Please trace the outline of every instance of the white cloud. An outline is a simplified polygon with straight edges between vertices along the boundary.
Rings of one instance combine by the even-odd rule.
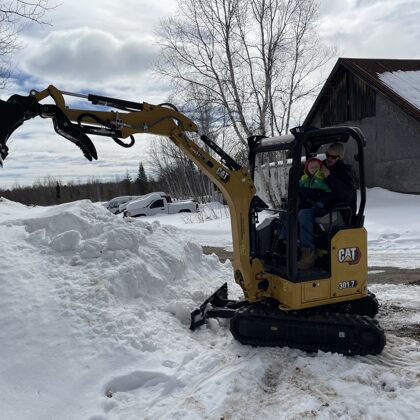
[[[98,1],[64,0],[50,16],[52,26],[28,26],[23,33],[22,44],[26,46],[16,54],[15,79],[11,79],[6,89],[1,92],[0,99],[6,99],[14,93],[27,95],[31,89],[42,90],[52,83],[59,89],[73,92],[94,93],[140,102],[158,103],[166,101],[170,91],[169,86],[151,74],[151,66],[158,50],[154,42],[153,31],[161,17],[172,10],[175,1],[165,0],[155,3],[145,0],[117,2],[111,1]],[[10,151],[4,167],[0,172],[0,187],[10,187],[15,183],[30,184],[49,175],[63,180],[86,179],[93,176],[109,179],[118,176],[123,177],[127,170],[134,176],[141,160],[148,175],[153,172],[149,162],[148,149],[151,136],[136,136],[136,145],[128,150],[120,147],[109,138],[92,137],[99,156],[98,161],[88,162],[75,145],[55,133],[51,120],[36,119],[27,122],[13,134],[8,144]],[[79,101],[76,106],[74,100],[66,96],[67,103],[84,109],[89,103]]]
[[[128,78],[132,80],[141,79],[142,75],[150,69],[157,52],[157,48],[151,44],[150,40],[131,38],[121,40],[106,32],[85,27],[71,30],[54,31],[38,43],[36,47],[26,53],[21,69],[26,73],[39,78],[46,78],[47,75],[54,80],[67,83],[68,80],[78,80],[80,84],[91,85],[92,83],[96,86],[108,84],[115,80]]]
[[[8,98],[12,93],[27,94],[30,89],[42,90],[52,83],[62,90],[87,93],[95,93],[140,102],[160,103],[166,101],[171,92],[167,82],[152,75],[150,70],[152,62],[158,53],[154,32],[161,19],[175,10],[177,0],[161,0],[155,3],[148,0],[61,0],[59,5],[49,16],[52,26],[27,26],[22,34],[25,47],[16,57],[16,79],[11,82],[6,91],[0,93],[2,99]],[[420,28],[420,0],[320,0],[320,33],[322,40],[338,45],[339,56],[381,58],[419,58]],[[147,136],[138,136],[138,143],[133,149],[124,149],[116,145],[111,139],[92,138],[98,149],[99,162],[89,163],[75,146],[56,134],[50,120],[38,122],[28,122],[14,134],[10,155],[0,173],[0,184],[13,183],[17,173],[22,182],[29,183],[48,174],[58,177],[91,176],[112,176],[118,172],[123,177],[127,168],[134,174],[140,161],[147,162]]]
[[[418,44],[420,40],[420,27],[418,23],[420,19],[420,2],[407,0],[366,0],[334,2],[328,0],[321,3],[322,16],[321,33],[322,37],[338,46],[340,56],[359,58],[419,58]]]
[[[16,57],[15,77],[21,79],[27,93],[32,88],[40,90],[52,83],[62,90],[78,92],[90,92],[132,100],[155,103],[165,101],[170,89],[166,82],[155,78],[151,71],[153,63],[159,51],[154,32],[161,19],[174,10],[177,0],[162,0],[158,2],[151,2],[147,0],[126,0],[119,2],[104,0],[62,0],[56,9],[48,15],[52,26],[29,25],[22,34],[22,42],[25,46]]]

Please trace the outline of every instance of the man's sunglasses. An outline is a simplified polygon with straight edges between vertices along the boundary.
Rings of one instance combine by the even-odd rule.
[[[332,155],[328,153],[326,153],[326,157],[329,158],[334,159],[334,160],[339,158],[341,156],[337,155]]]

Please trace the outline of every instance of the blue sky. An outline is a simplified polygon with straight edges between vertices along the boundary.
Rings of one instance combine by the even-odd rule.
[[[119,2],[107,0],[61,0],[59,6],[49,14],[50,26],[27,25],[21,36],[22,49],[15,55],[14,76],[6,89],[0,92],[0,97],[4,100],[14,93],[28,94],[31,89],[42,90],[50,84],[67,91],[96,93],[141,102],[158,103],[165,102],[171,93],[169,86],[151,74],[151,64],[158,53],[154,32],[160,20],[176,9],[177,0],[161,0],[155,3],[148,0],[123,0]],[[99,156],[98,162],[88,162],[74,145],[55,133],[50,120],[37,119],[29,121],[15,133],[9,143],[10,151],[4,168],[0,170],[0,187],[5,188],[17,183],[25,185],[49,176],[58,178],[65,182],[69,180],[84,180],[89,177],[113,179],[117,176],[124,176],[127,170],[134,175],[141,160],[147,171],[151,171],[148,161],[148,151],[151,140],[146,136],[137,136],[136,145],[130,149],[123,149],[107,138],[93,137]],[[335,44],[338,49],[337,57],[402,58],[419,58],[420,32],[420,1],[390,0],[320,0],[320,33],[323,40]],[[334,59],[325,70],[325,78],[334,64]]]

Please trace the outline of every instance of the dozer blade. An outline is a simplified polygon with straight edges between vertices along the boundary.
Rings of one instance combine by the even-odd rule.
[[[235,314],[237,309],[247,305],[247,302],[243,301],[228,300],[228,288],[227,283],[225,283],[200,305],[200,307],[191,312],[191,318],[190,329],[194,330],[198,327],[205,324],[208,318],[232,318]]]

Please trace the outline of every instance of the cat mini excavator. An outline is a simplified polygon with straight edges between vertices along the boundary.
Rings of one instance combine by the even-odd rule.
[[[26,120],[36,117],[50,118],[57,133],[76,144],[88,160],[97,159],[97,153],[89,135],[107,136],[123,147],[133,146],[135,134],[144,133],[167,137],[191,159],[223,193],[230,210],[233,247],[233,278],[243,291],[244,299],[240,301],[229,300],[226,282],[198,308],[191,313],[191,330],[201,326],[211,317],[230,319],[230,331],[240,343],[259,346],[286,346],[312,352],[320,350],[352,355],[379,354],[385,345],[385,333],[374,318],[378,310],[377,299],[367,290],[367,233],[363,226],[364,221],[365,193],[363,162],[364,137],[358,128],[340,127],[316,129],[300,127],[291,130],[291,134],[275,137],[254,136],[249,139],[249,168],[241,166],[204,134],[199,137],[197,125],[170,104],[154,105],[90,94],[84,95],[60,91],[53,85],[41,91],[32,90],[28,96],[13,95],[6,101],[0,100],[0,156],[3,161],[8,154],[8,142],[12,133]],[[353,144],[360,180],[359,204],[356,210],[340,204],[321,220],[317,221],[316,234],[317,258],[315,267],[304,271],[298,270],[299,245],[297,237],[298,188],[303,162],[311,156],[320,156],[329,143],[338,142]],[[256,192],[257,177],[267,181],[267,173],[272,170],[269,180],[277,182],[277,190],[282,192],[277,208],[270,208]],[[75,109],[67,106],[63,97],[68,95],[90,102],[88,109]],[[284,221],[287,228],[286,243],[278,239]],[[279,182],[280,174],[284,175],[283,181]]]

